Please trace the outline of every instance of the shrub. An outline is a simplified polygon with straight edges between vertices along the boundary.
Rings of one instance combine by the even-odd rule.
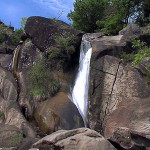
[[[12,34],[12,30],[8,27],[3,24],[0,24],[0,43],[4,42],[4,40],[5,42],[7,38],[6,37],[10,36]]]
[[[60,70],[64,70],[68,64],[71,59],[71,55],[75,52],[75,48],[72,44],[75,39],[75,37],[71,35],[67,35],[63,36],[60,35],[55,37],[55,46],[52,46],[48,48],[47,49],[48,60],[49,60],[51,68],[53,69]]]
[[[11,41],[13,45],[18,45],[21,39],[21,37],[23,33],[23,29],[21,27],[20,29],[16,29],[10,37]]]
[[[48,97],[52,96],[56,93],[57,93],[60,88],[60,84],[58,80],[54,79],[53,75],[48,67],[46,63],[46,60],[42,59],[40,59],[40,60],[33,64],[34,65],[30,67],[29,72],[29,89],[32,95],[36,96],[39,95],[44,96],[48,96]]]
[[[145,42],[135,39],[137,38],[132,38],[132,47],[136,49],[134,50],[137,50],[135,54],[134,55],[132,64],[135,65],[136,65],[141,61],[143,57],[147,57],[150,56],[150,49]]]

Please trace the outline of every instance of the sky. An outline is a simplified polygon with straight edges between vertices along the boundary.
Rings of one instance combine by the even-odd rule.
[[[67,14],[71,11],[69,10],[73,10],[73,4],[74,0],[0,0],[0,20],[4,22],[6,25],[10,25],[10,23],[13,27],[18,28],[20,27],[20,21],[22,17],[39,16],[41,16],[49,18],[54,18],[62,20],[68,23],[69,23],[69,20],[67,18]]]

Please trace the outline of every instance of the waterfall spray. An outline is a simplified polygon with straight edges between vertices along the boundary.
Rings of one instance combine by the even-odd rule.
[[[79,67],[77,76],[74,87],[72,93],[72,98],[74,103],[77,107],[83,119],[85,126],[87,126],[87,114],[88,100],[88,96],[89,80],[90,63],[91,56],[92,52],[92,48],[90,42],[86,41],[83,37],[80,49],[80,56]]]

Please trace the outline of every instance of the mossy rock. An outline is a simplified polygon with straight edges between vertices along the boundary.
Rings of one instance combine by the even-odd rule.
[[[12,126],[1,124],[0,127],[0,147],[3,148],[18,147],[21,145],[23,139],[23,135],[19,129],[13,126]]]

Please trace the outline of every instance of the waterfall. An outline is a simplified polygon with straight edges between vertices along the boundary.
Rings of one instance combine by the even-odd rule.
[[[80,50],[80,54],[79,67],[77,76],[74,87],[73,88],[72,95],[72,99],[74,103],[77,107],[83,119],[85,126],[87,125],[87,116],[88,98],[88,92],[89,82],[88,77],[89,79],[90,62],[92,52],[92,48],[90,42],[86,41],[83,36],[83,38],[81,44]]]

